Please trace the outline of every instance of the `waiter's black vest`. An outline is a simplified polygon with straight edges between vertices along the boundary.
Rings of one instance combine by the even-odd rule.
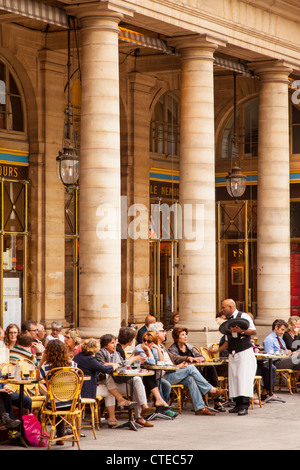
[[[233,337],[231,333],[227,331],[228,345],[228,350],[231,355],[233,351],[236,353],[243,351],[251,347],[252,347],[251,338],[251,336],[238,333],[238,337]],[[242,316],[242,312],[238,312],[238,315],[234,318],[239,318]]]

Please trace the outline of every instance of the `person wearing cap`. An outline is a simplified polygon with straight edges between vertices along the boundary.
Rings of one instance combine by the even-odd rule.
[[[219,347],[218,352],[228,349],[229,353],[228,372],[228,382],[229,396],[235,401],[235,407],[228,411],[231,413],[236,413],[240,416],[247,415],[250,402],[250,397],[253,397],[253,385],[257,368],[257,363],[253,348],[251,341],[251,336],[256,334],[256,329],[251,316],[244,312],[239,312],[236,307],[236,303],[231,299],[227,299],[222,302],[221,310],[225,314],[227,321],[221,324],[219,329],[225,336],[225,342]]]

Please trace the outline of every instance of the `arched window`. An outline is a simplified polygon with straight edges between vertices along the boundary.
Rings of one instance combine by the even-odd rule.
[[[162,95],[155,106],[150,125],[150,152],[166,156],[170,155],[175,156],[179,156],[179,103],[172,93],[168,92]]]
[[[239,155],[246,158],[257,157],[258,155],[258,100],[257,98],[242,104],[238,107],[236,115],[237,137],[239,145]],[[231,158],[232,152],[234,133],[234,117],[232,113],[225,126],[222,136],[220,154],[221,158]]]
[[[24,132],[24,113],[21,94],[18,86],[10,68],[7,64],[0,60],[0,130],[3,129],[9,131]]]

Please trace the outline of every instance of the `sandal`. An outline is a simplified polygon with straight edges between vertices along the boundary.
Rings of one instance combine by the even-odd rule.
[[[222,405],[215,404],[214,409],[219,412],[226,412],[226,411],[222,406]]]
[[[126,399],[123,400],[119,402],[118,401],[118,406],[121,407],[131,407],[135,405],[136,403],[137,402],[132,402]]]
[[[108,419],[107,424],[108,422],[108,427],[110,428],[114,428],[120,425],[120,423],[116,420],[118,419]]]

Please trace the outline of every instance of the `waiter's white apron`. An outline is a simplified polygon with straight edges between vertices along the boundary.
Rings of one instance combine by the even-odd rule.
[[[253,397],[253,385],[256,373],[257,367],[257,362],[252,347],[245,350],[234,354],[229,354],[228,373],[228,385],[229,397],[232,398],[240,396]]]

